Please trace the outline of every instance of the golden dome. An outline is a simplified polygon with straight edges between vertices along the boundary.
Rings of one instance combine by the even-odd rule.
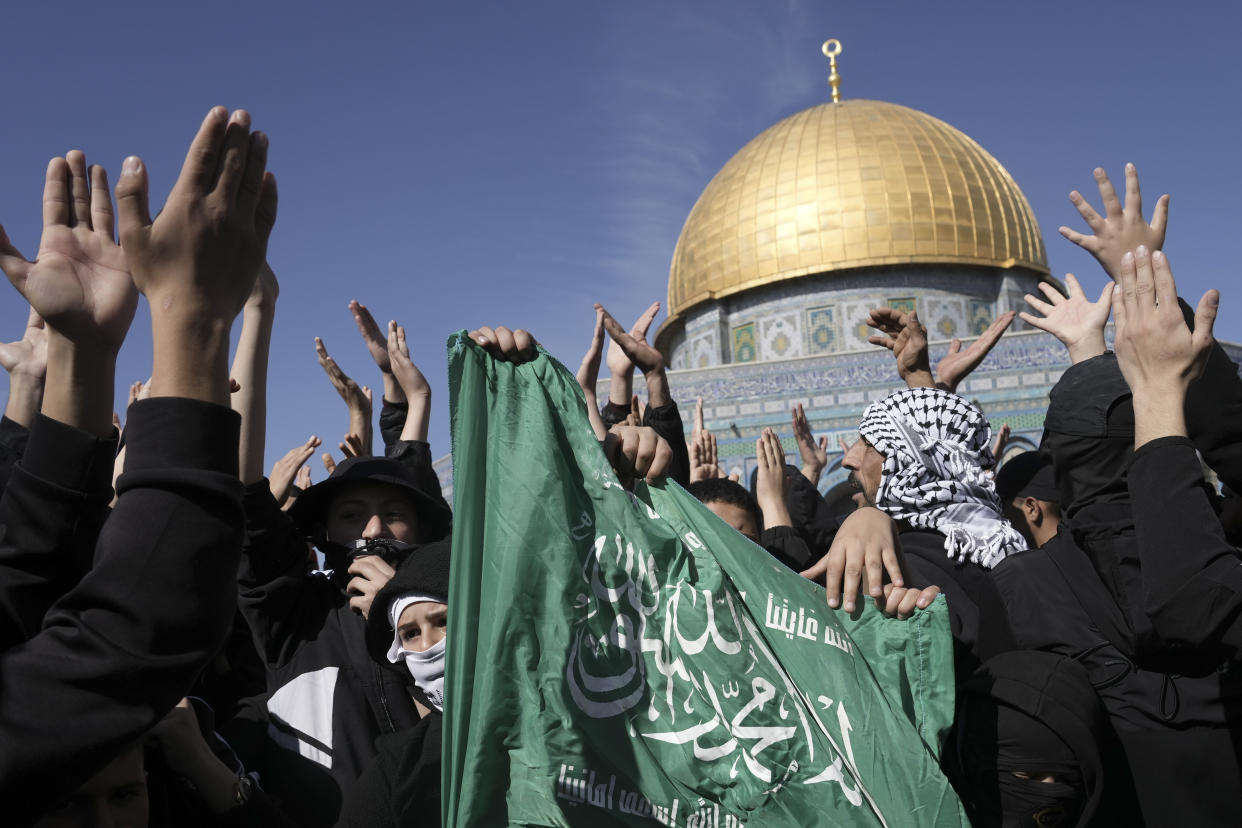
[[[942,263],[1024,268],[1048,274],[1045,248],[1029,204],[1009,173],[970,137],[932,116],[900,105],[870,99],[821,104],[785,118],[750,141],[712,179],[690,212],[675,249],[670,272],[668,309],[670,321],[698,302],[810,274],[879,265]]]

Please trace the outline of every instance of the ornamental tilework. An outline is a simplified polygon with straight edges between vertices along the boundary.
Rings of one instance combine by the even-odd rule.
[[[732,351],[734,363],[745,363],[754,362],[758,357],[754,323],[749,323],[732,329]]]
[[[990,325],[994,315],[991,303],[977,300],[970,300],[970,317],[969,321],[970,335],[978,337]]]
[[[809,354],[834,352],[837,343],[836,324],[836,310],[834,306],[828,306],[809,309],[806,313],[808,337],[807,336]]]
[[[719,352],[715,332],[710,330],[695,338],[691,344],[690,350],[692,365],[687,367],[701,368],[713,367],[719,364]]]
[[[761,339],[760,358],[764,360],[787,359],[803,355],[802,338],[797,314],[789,313],[760,320]]]
[[[889,308],[905,312],[912,312],[916,310],[916,299],[913,297],[888,298],[887,303]]]

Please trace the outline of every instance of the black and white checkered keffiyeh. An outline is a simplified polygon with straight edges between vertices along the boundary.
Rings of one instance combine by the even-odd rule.
[[[976,406],[953,393],[934,388],[914,388],[897,392],[868,406],[858,430],[885,458],[875,505],[895,519],[915,527],[943,532],[947,554],[958,561],[968,561],[990,569],[1011,553],[1027,549],[1025,539],[1003,518],[991,475],[984,470],[995,464],[990,447],[990,424]]]

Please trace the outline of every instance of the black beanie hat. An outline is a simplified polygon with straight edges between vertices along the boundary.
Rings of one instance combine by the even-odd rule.
[[[392,578],[376,595],[369,610],[366,633],[368,651],[372,658],[382,664],[388,664],[387,653],[393,641],[393,629],[388,617],[391,605],[402,596],[412,593],[447,597],[449,592],[451,541],[449,536],[439,541],[415,548],[398,566]]]

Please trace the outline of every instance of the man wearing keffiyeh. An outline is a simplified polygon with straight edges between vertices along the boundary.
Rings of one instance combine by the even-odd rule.
[[[985,470],[995,464],[989,446],[991,431],[987,421],[975,405],[943,389],[919,387],[897,392],[867,407],[859,427],[862,438],[884,458],[876,491],[863,493],[870,502],[896,520],[913,528],[934,530],[945,535],[944,548],[950,558],[977,564],[989,569],[1009,554],[1028,548],[1022,536],[1003,518],[990,473]],[[844,465],[850,466],[848,454]]]
[[[880,307],[872,312],[870,323],[884,334],[869,340],[892,350],[908,387],[868,406],[859,425],[860,439],[841,460],[869,506],[892,519],[902,555],[901,572],[907,587],[940,586],[948,599],[959,679],[966,679],[986,658],[1014,647],[1004,607],[988,570],[1008,556],[1028,548],[1024,539],[1004,518],[989,470],[994,464],[989,423],[978,408],[953,392],[959,381],[985,357],[1013,317],[1006,313],[966,350],[956,342],[932,375],[928,357],[926,334],[915,313]]]

